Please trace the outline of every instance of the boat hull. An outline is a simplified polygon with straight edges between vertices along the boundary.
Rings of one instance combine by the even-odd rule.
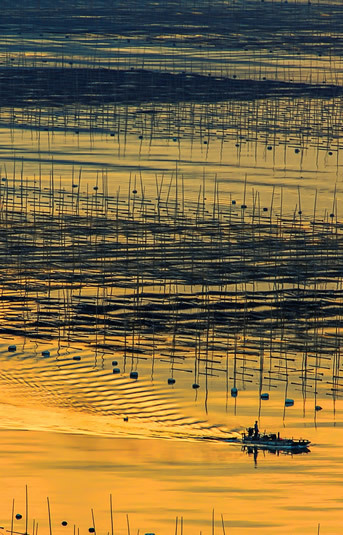
[[[308,447],[311,441],[302,439],[298,440],[289,439],[285,438],[281,438],[275,435],[262,434],[257,436],[248,436],[245,434],[243,434],[242,439],[242,445],[251,448],[255,448],[271,450],[278,451],[276,450],[294,452],[308,451]]]
[[[278,442],[272,443],[273,442],[253,441],[242,441],[242,445],[251,448],[258,447],[256,448],[277,451],[304,452],[308,451],[309,442],[299,444],[289,443],[282,443]]]

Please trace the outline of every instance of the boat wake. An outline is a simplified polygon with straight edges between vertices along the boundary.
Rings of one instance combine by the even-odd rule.
[[[81,358],[76,350],[50,351],[49,357],[44,356],[34,348],[25,347],[9,353],[7,345],[1,345],[0,350],[0,425],[4,428],[9,428],[89,434],[103,436],[119,436],[145,438],[160,438],[180,440],[233,440],[239,436],[237,432],[222,426],[212,425],[207,421],[186,416],[181,404],[176,403],[172,392],[168,390],[159,382],[144,379],[132,380],[129,372],[114,375],[112,368],[102,359],[98,362],[94,362],[94,354],[83,350]]]

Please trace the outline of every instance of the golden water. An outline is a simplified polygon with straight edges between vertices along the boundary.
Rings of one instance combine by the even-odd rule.
[[[138,101],[62,105],[37,99],[25,107],[1,102],[0,131],[1,260],[0,419],[1,460],[0,533],[10,531],[14,499],[14,533],[49,533],[47,496],[51,505],[52,534],[85,532],[93,526],[92,509],[97,533],[111,533],[110,495],[112,499],[114,533],[199,534],[339,533],[342,522],[342,425],[341,306],[342,96],[283,96],[244,100],[224,98],[218,102],[177,97],[173,102],[141,102],[131,73]],[[42,0],[34,7],[4,2],[0,65],[4,69],[50,67],[148,69],[193,74],[340,86],[342,82],[342,8],[339,2],[199,2],[139,2],[114,7],[100,1],[52,5]],[[258,418],[261,428],[311,440],[310,452],[297,455],[262,453],[250,455],[237,444],[225,442]],[[219,268],[218,252],[230,243],[242,244],[234,277]],[[257,250],[250,244],[265,232],[268,215],[277,247],[265,261],[255,259],[268,240]],[[123,262],[110,280],[110,249],[117,239],[134,253],[115,257]],[[275,277],[258,280],[255,275],[275,262]],[[189,233],[173,228],[187,213]],[[203,260],[189,251],[189,243],[203,247]],[[119,233],[115,226],[116,215],[128,216]],[[160,245],[159,265],[148,255]],[[218,238],[216,217],[218,210],[224,244]],[[151,249],[141,252],[139,237],[143,236]],[[294,398],[294,406],[285,408],[286,397]],[[270,393],[269,401],[260,400],[261,391]],[[163,226],[160,239],[153,221]],[[231,387],[238,387],[238,397],[231,397]],[[77,260],[84,254],[87,258],[81,268]],[[130,378],[130,371],[138,371],[138,380]],[[198,278],[189,279],[190,265]],[[262,318],[270,310],[273,322]],[[98,311],[98,304],[115,307]],[[24,495],[28,488],[28,516]],[[312,247],[303,253],[302,243]]]

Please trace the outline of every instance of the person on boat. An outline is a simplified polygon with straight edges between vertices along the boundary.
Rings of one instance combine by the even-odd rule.
[[[254,437],[252,438],[257,439],[259,435],[258,421],[255,421],[254,428]]]

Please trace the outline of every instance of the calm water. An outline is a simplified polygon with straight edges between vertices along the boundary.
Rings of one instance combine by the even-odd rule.
[[[342,174],[342,97],[282,96],[212,102],[178,98],[171,102],[124,102],[57,105],[35,97],[25,106],[2,104],[0,120],[1,216],[1,262],[0,419],[1,449],[0,531],[10,530],[13,498],[17,533],[25,532],[25,485],[29,495],[29,534],[34,520],[45,534],[49,530],[46,497],[50,497],[53,533],[85,532],[93,525],[92,508],[97,533],[111,533],[110,498],[112,494],[114,533],[198,534],[231,533],[319,533],[337,534],[341,523],[342,486],[341,317],[342,283],[340,269]],[[179,11],[170,3],[140,4],[131,0],[136,19],[122,6],[110,6],[99,1],[85,7],[76,2],[67,7],[58,2],[54,14],[44,2],[34,11],[18,3],[18,13],[6,2],[0,46],[0,68],[35,67],[154,69],[260,81],[264,79],[338,86],[342,83],[342,6],[336,2],[261,2],[211,3],[179,2]],[[311,440],[310,453],[298,455],[260,453],[256,457],[221,439],[234,436],[258,418],[261,428]],[[199,205],[205,215],[205,200],[208,217],[220,206],[231,207],[225,214],[232,242],[248,244],[240,249],[236,272],[216,271],[219,250],[218,227],[198,226]],[[275,239],[275,276],[259,280],[254,274],[263,264],[254,241],[261,233],[254,212],[275,215],[280,226]],[[121,231],[134,254],[124,265],[105,253],[114,240],[101,218],[97,191],[114,221],[116,212],[132,226]],[[141,237],[169,253],[182,242],[182,229],[173,229],[173,214],[182,203],[197,223],[185,230],[185,245],[176,251],[171,269],[139,247]],[[182,260],[200,235],[207,246],[201,274],[201,255],[190,258],[198,278],[186,279]],[[156,213],[163,199],[162,239],[146,214]],[[84,211],[94,219],[85,233],[76,191],[80,193]],[[310,253],[298,252],[310,229],[314,229]],[[14,217],[21,211],[29,216],[25,230]],[[133,226],[146,217],[151,224],[148,231]],[[246,204],[250,231],[239,207]],[[270,392],[270,400],[261,402],[260,392]],[[286,397],[294,399],[294,407],[285,408]],[[132,79],[127,90],[140,91]],[[238,398],[231,397],[231,387],[238,387]],[[51,220],[44,219],[43,210],[51,210]],[[138,381],[130,378],[131,371],[139,371]],[[269,306],[275,316],[262,316]],[[288,267],[279,280],[280,265]],[[327,227],[311,226],[314,219]],[[56,236],[48,235],[50,222]],[[304,239],[299,225],[307,229]]]

